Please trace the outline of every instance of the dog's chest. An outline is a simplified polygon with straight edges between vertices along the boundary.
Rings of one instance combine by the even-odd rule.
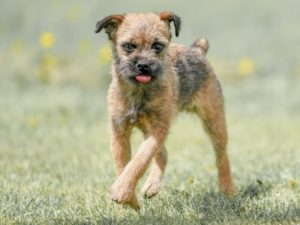
[[[146,102],[144,101],[134,101],[136,102],[131,102],[131,103],[128,108],[128,110],[125,116],[128,122],[132,124],[137,124],[140,118],[148,115],[149,113],[149,109]]]
[[[141,122],[142,118],[155,116],[155,111],[153,106],[152,105],[151,97],[147,94],[138,94],[140,95],[131,96],[128,101],[127,104],[127,110],[125,114],[125,117],[128,122],[132,124],[137,124]]]

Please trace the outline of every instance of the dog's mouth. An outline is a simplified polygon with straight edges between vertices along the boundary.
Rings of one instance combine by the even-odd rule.
[[[137,82],[145,84],[150,82],[152,79],[152,77],[150,75],[140,74],[136,76],[135,75],[135,79]]]

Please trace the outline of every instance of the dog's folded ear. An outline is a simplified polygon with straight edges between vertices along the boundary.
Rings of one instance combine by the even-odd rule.
[[[160,13],[159,14],[159,15],[161,19],[161,20],[165,21],[169,23],[173,22],[175,27],[175,34],[177,38],[179,36],[179,32],[181,28],[181,21],[180,17],[175,14],[172,12],[162,12]]]
[[[96,27],[95,33],[98,33],[104,28],[106,32],[108,35],[109,39],[113,40],[115,38],[115,34],[119,25],[121,24],[124,18],[124,15],[118,14],[116,15],[112,15],[108,16],[101,20],[97,22]]]

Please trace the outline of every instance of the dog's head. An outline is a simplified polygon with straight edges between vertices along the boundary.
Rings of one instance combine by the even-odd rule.
[[[159,14],[136,14],[114,15],[108,16],[97,23],[95,32],[98,33],[104,28],[113,44],[113,54],[117,73],[124,81],[136,84],[148,84],[163,77],[164,73],[164,67],[166,62],[165,57],[169,43],[171,39],[170,24],[172,22],[174,23],[176,36],[179,35],[181,21],[178,16],[171,12],[163,12]]]

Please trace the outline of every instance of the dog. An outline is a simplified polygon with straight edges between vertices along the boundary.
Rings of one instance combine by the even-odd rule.
[[[169,28],[172,22],[175,28],[175,35],[178,36],[181,26],[181,18],[172,12],[162,12],[157,14],[153,13],[141,14],[124,14],[110,15],[97,22],[95,32],[97,33],[104,29],[112,43],[113,64],[112,69],[112,81],[109,88],[108,97],[109,118],[111,131],[111,149],[116,165],[118,176],[111,188],[111,199],[117,203],[126,204],[137,209],[139,206],[135,191],[138,181],[142,177],[152,160],[152,167],[149,176],[142,188],[143,196],[149,198],[156,195],[160,191],[161,182],[167,163],[167,151],[164,143],[168,135],[173,118],[180,112],[185,111],[197,114],[202,121],[203,125],[211,140],[215,151],[220,191],[230,195],[234,193],[234,188],[231,176],[229,161],[227,154],[227,131],[224,110],[224,103],[221,86],[211,66],[205,56],[209,47],[207,39],[201,38],[196,41],[189,47],[171,42],[172,33]],[[138,149],[137,153],[131,158],[130,136],[135,126],[144,133],[144,140]]]

